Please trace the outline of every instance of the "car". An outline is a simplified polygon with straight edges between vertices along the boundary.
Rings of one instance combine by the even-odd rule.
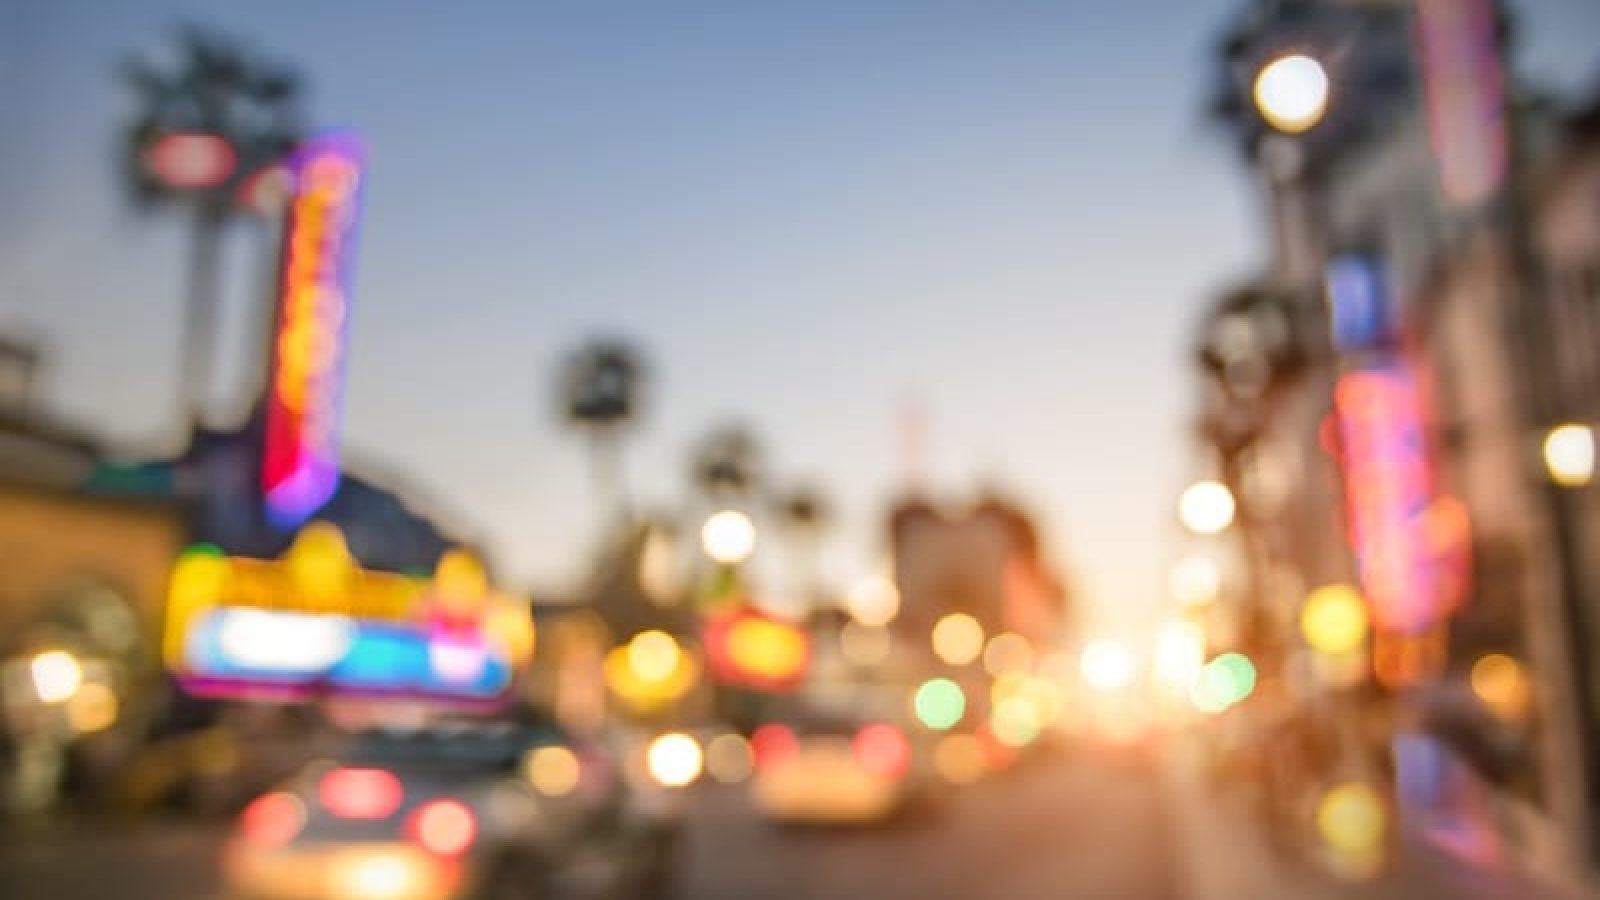
[[[769,722],[754,729],[750,737],[755,767],[750,789],[755,807],[771,821],[783,824],[862,825],[886,821],[908,808],[925,790],[924,767],[905,728],[890,720],[805,716],[779,722]]]
[[[650,802],[625,774],[615,755],[599,741],[576,738],[546,716],[523,717],[515,721],[454,720],[405,729],[375,729],[353,735],[334,758],[313,762],[281,786],[256,798],[243,810],[223,852],[223,878],[230,896],[261,900],[490,900],[572,894],[607,897],[658,897],[671,889],[677,819],[668,803]]]

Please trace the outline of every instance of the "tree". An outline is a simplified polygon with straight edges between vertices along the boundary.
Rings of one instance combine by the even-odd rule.
[[[627,506],[620,454],[621,437],[638,421],[642,409],[646,367],[641,353],[627,341],[611,338],[591,340],[573,351],[561,368],[558,389],[561,410],[565,423],[588,435],[597,495],[612,509],[625,513]]]
[[[301,137],[298,80],[290,70],[249,56],[228,39],[190,27],[179,32],[177,64],[168,68],[138,56],[124,64],[121,76],[138,97],[139,109],[125,127],[122,157],[124,180],[132,203],[141,211],[178,205],[193,212],[195,230],[189,268],[182,351],[181,400],[197,422],[212,378],[212,350],[217,312],[220,239],[224,225],[239,208],[235,198],[252,177],[276,165]]]
[[[741,423],[733,422],[721,425],[709,432],[696,449],[692,462],[694,479],[706,496],[715,500],[748,498],[757,492],[761,481],[761,452],[759,443],[749,429]]]

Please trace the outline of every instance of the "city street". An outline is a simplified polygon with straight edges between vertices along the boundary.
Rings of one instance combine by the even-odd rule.
[[[1156,780],[1146,774],[1078,761],[1052,760],[948,797],[944,807],[882,829],[861,831],[783,830],[756,819],[739,791],[705,786],[693,808],[687,844],[687,880],[681,896],[699,899],[860,897],[895,900],[985,897],[1161,900],[1175,895],[1172,841]],[[149,900],[215,896],[215,830],[186,825],[181,829],[151,828],[133,840],[122,834],[61,840],[39,836],[10,841],[0,851],[0,880],[8,900],[115,896],[120,900]]]

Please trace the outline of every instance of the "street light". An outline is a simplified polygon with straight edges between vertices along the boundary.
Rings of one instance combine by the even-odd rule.
[[[893,581],[883,576],[871,576],[856,584],[846,597],[846,609],[856,621],[867,626],[884,626],[894,619],[900,608],[900,598],[898,590]]]
[[[728,565],[734,565],[747,559],[753,552],[756,540],[756,530],[751,520],[745,513],[735,510],[724,510],[711,515],[704,524],[701,531],[702,545],[707,555],[716,562]]]
[[[1570,423],[1554,427],[1547,434],[1543,442],[1542,450],[1545,467],[1550,480],[1563,487],[1582,487],[1589,483],[1593,475],[1595,463],[1595,448],[1592,428],[1586,425]]]
[[[1192,532],[1202,535],[1214,535],[1227,528],[1233,521],[1236,509],[1236,504],[1232,493],[1226,485],[1214,480],[1203,480],[1195,483],[1186,488],[1180,497],[1179,510],[1181,522]]]
[[[1256,108],[1267,124],[1276,130],[1288,134],[1298,134],[1309,130],[1322,120],[1327,110],[1330,85],[1326,69],[1315,59],[1304,54],[1290,53],[1273,59],[1258,71],[1252,87],[1252,95]]]
[[[1302,635],[1311,649],[1328,656],[1343,656],[1359,650],[1366,640],[1369,624],[1365,604],[1359,591],[1351,585],[1332,584],[1316,588],[1307,598],[1301,611],[1300,622]]]

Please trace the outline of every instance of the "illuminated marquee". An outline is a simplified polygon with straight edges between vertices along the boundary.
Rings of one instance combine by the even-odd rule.
[[[338,478],[337,433],[341,409],[343,365],[364,154],[359,142],[345,133],[313,137],[289,159],[289,169],[295,187],[285,234],[276,330],[271,349],[272,365],[267,400],[262,485],[266,515],[274,524],[288,528],[298,526],[334,494]]]
[[[1335,390],[1350,539],[1373,621],[1379,628],[1402,634],[1418,635],[1437,624],[1465,590],[1467,527],[1463,507],[1451,498],[1435,496],[1431,463],[1427,454],[1419,386],[1410,368],[1398,360],[1383,366],[1351,371],[1341,376]]]
[[[304,529],[282,560],[265,560],[225,556],[209,546],[192,547],[179,558],[170,581],[163,652],[168,667],[191,692],[211,695],[297,697],[318,693],[415,696],[478,701],[500,698],[533,652],[533,623],[526,604],[490,590],[485,579],[471,577],[476,561],[458,550],[447,554],[433,580],[364,570],[352,560],[337,528],[316,522]]]

